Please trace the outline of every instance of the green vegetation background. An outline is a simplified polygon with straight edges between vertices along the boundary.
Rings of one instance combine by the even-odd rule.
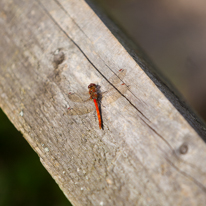
[[[18,132],[8,119],[0,108],[0,206],[41,206],[45,205],[54,206],[71,206],[71,205],[62,192],[58,186],[40,162],[39,158],[24,138],[20,132]]]

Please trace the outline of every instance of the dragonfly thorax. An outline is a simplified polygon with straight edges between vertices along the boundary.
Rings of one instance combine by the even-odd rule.
[[[92,83],[88,86],[89,90],[89,94],[91,99],[98,99],[97,85],[93,83]]]

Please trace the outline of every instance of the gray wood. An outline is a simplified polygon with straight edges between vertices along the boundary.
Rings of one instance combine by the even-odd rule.
[[[140,205],[206,205],[206,146],[202,138],[205,138],[205,129],[199,122],[179,101],[172,93],[149,72],[146,62],[142,62],[140,67],[138,63],[140,57],[135,57],[136,62],[84,0],[35,0],[0,0],[0,31],[1,35],[0,44],[0,106],[18,130],[22,132],[25,138],[39,156],[40,160],[73,205]],[[105,91],[112,82],[111,77],[121,69],[126,70],[126,75],[121,79],[127,89],[123,91],[114,85],[121,95],[108,104],[107,100],[102,107],[104,130],[99,129],[95,112],[79,115],[70,115],[67,107],[74,107],[78,104],[69,99],[68,92],[81,93],[87,91],[88,84],[92,82],[100,84],[101,90]]]

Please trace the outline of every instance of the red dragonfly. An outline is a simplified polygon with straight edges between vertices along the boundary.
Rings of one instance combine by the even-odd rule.
[[[125,93],[128,89],[128,85],[127,87],[123,82],[122,84],[122,80],[126,74],[126,70],[120,69],[118,73],[113,75],[108,81],[111,83],[106,86],[107,90],[104,92],[100,92],[100,86],[93,83],[89,84],[88,88],[90,92],[80,93],[69,93],[69,99],[73,102],[77,102],[81,104],[75,104],[74,107],[70,108],[71,107],[68,108],[69,112],[69,115],[82,115],[88,113],[92,111],[96,108],[97,115],[99,123],[99,128],[101,129],[103,128],[102,119],[100,108],[101,104],[106,105],[115,101],[119,98],[121,97],[121,93]],[[94,105],[92,104],[91,99],[94,101]]]

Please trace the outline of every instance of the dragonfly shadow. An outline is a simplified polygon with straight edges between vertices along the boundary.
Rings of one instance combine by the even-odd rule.
[[[98,102],[98,105],[100,114],[101,122],[101,127],[103,131],[104,129],[104,127],[102,115],[102,108],[101,110],[102,104],[102,97],[101,86],[100,85],[96,85],[96,89],[98,94],[98,100],[97,98]]]

